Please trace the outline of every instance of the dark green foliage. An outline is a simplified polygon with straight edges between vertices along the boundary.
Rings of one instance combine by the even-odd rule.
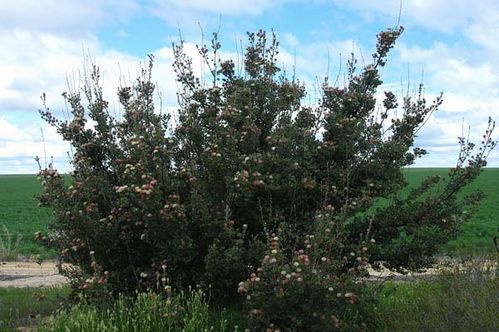
[[[358,279],[364,275],[367,262],[366,254],[369,249],[365,246],[354,249],[343,246],[339,230],[333,225],[328,228],[317,229],[312,235],[306,235],[298,246],[305,249],[297,249],[290,258],[286,253],[287,247],[281,247],[281,242],[287,243],[282,233],[278,236],[274,234],[270,240],[269,250],[264,257],[260,268],[250,275],[248,280],[239,284],[238,291],[246,296],[246,307],[248,308],[251,331],[275,330],[292,331],[367,331],[372,318],[369,309],[374,297],[365,283],[358,283]],[[324,226],[329,224],[326,215],[324,220],[317,220],[317,224]]]
[[[433,263],[433,256],[448,240],[456,238],[463,223],[467,222],[478,208],[484,194],[480,190],[464,195],[458,195],[465,186],[475,180],[485,163],[486,155],[495,144],[490,138],[494,125],[489,119],[489,125],[484,138],[484,146],[480,149],[479,153],[468,160],[472,152],[473,144],[461,138],[461,153],[459,157],[457,167],[450,170],[446,178],[436,175],[426,178],[419,187],[413,189],[404,197],[395,197],[388,207],[378,209],[371,220],[373,236],[376,240],[376,244],[371,252],[371,261],[384,260],[386,266],[403,272],[408,269],[422,269]],[[468,166],[463,166],[464,162],[468,162]]]
[[[482,196],[472,195],[460,202],[455,195],[479,174],[487,154],[493,147],[491,121],[481,151],[465,165],[473,147],[462,140],[463,150],[456,168],[452,170],[446,184],[435,192],[428,191],[436,180],[429,180],[404,199],[394,199],[392,204],[373,212],[371,208],[376,199],[393,197],[405,184],[403,169],[426,152],[413,146],[415,134],[441,103],[441,96],[428,106],[421,93],[414,99],[406,97],[400,107],[393,92],[386,92],[381,111],[376,102],[376,94],[381,83],[380,71],[385,64],[387,53],[402,32],[400,28],[380,32],[373,63],[358,70],[354,57],[348,62],[348,83],[341,88],[324,81],[320,103],[316,108],[301,105],[306,90],[299,81],[280,74],[276,65],[277,43],[274,35],[269,42],[264,31],[248,35],[244,73],[237,73],[233,63],[219,59],[220,46],[215,33],[211,50],[205,45],[198,46],[213,81],[207,86],[194,74],[191,60],[183,53],[183,43],[174,47],[174,66],[180,86],[178,124],[170,130],[169,116],[154,112],[151,76],[152,60],[133,86],[120,88],[118,94],[124,110],[122,121],[111,117],[98,83],[99,75],[96,67],[89,76],[84,89],[85,104],[78,90],[64,95],[74,116],[70,121],[56,120],[47,108],[42,114],[74,148],[72,186],[68,188],[63,179],[52,167],[41,170],[45,191],[42,201],[53,208],[56,218],[48,243],[60,249],[64,259],[77,268],[66,270],[75,289],[97,296],[151,289],[164,292],[171,286],[184,289],[191,285],[210,287],[214,300],[235,295],[238,282],[251,276],[240,291],[249,296],[248,309],[260,315],[251,317],[255,330],[272,326],[284,329],[362,329],[364,304],[370,302],[357,280],[365,274],[369,255],[395,268],[421,268],[430,263],[431,257],[452,236],[465,218],[464,209],[475,206]],[[319,303],[317,317],[289,307],[286,301],[312,303],[331,288],[333,293],[349,293],[348,300],[325,297]],[[281,270],[295,273],[288,293],[281,297],[277,285],[283,282]],[[296,272],[296,260],[306,256],[310,263]],[[392,117],[398,107],[404,110],[399,118]]]
[[[18,255],[30,257],[37,255],[44,257],[54,257],[56,253],[38,244],[33,237],[33,233],[38,230],[45,230],[51,215],[49,210],[37,207],[38,201],[36,197],[40,194],[41,190],[39,182],[34,175],[0,175],[0,212],[2,221],[6,226],[12,236],[12,241],[16,241],[18,233],[22,235],[21,242],[16,253]],[[472,215],[470,221],[461,225],[461,231],[456,239],[447,243],[443,249],[445,254],[457,255],[464,254],[495,252],[495,248],[491,240],[497,233],[497,224],[496,212],[499,205],[499,187],[495,185],[499,176],[499,169],[486,167],[476,180],[465,188],[458,195],[458,199],[479,189],[483,191],[486,196],[481,202],[479,211]],[[409,185],[400,191],[398,195],[405,195],[411,189],[417,187],[424,178],[434,175],[447,176],[449,170],[445,168],[410,168],[403,170],[404,177]],[[441,186],[443,181],[439,181]]]

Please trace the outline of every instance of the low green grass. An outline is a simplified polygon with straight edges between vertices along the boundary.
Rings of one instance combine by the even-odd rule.
[[[464,272],[455,270],[441,274],[435,278],[415,282],[397,283],[386,283],[382,289],[379,303],[376,307],[374,317],[376,317],[374,325],[376,331],[445,331],[454,332],[481,331],[485,332],[499,331],[499,320],[497,315],[499,306],[499,284],[498,273],[497,269],[486,273],[477,269],[469,269]]]
[[[232,315],[228,315],[226,311],[219,311],[211,309],[202,291],[196,291],[188,295],[182,294],[170,297],[167,301],[160,295],[152,293],[141,293],[134,299],[122,297],[106,307],[98,307],[94,305],[82,303],[74,306],[68,310],[63,309],[38,326],[38,332],[64,332],[68,331],[89,332],[131,332],[151,331],[174,332],[199,332],[203,331],[224,332],[233,332],[242,331]]]
[[[34,232],[46,230],[47,224],[51,218],[51,213],[48,209],[38,207],[37,196],[41,194],[41,185],[34,175],[0,175],[0,248],[2,240],[4,244],[10,242],[13,253],[8,254],[10,260],[18,254],[26,256],[42,255],[44,257],[53,257],[54,253],[40,247],[33,237]],[[474,183],[466,189],[465,193],[477,189],[484,191],[487,196],[483,202],[481,208],[471,221],[462,227],[462,234],[455,240],[449,242],[444,250],[444,254],[485,253],[495,251],[492,240],[495,235],[499,235],[499,168],[487,168]],[[410,187],[414,187],[424,178],[433,174],[446,175],[449,170],[444,168],[412,168],[404,170]],[[15,246],[19,233],[22,237],[19,246]],[[6,227],[11,235],[9,239],[2,225]]]
[[[0,331],[15,331],[20,326],[35,326],[41,317],[45,317],[50,315],[60,307],[61,303],[65,301],[69,293],[69,289],[65,286],[64,287],[36,288],[0,288]]]
[[[69,290],[67,286],[45,288],[0,288],[0,330],[5,332],[16,331],[21,327],[37,328],[37,331],[76,331],[80,332],[89,331],[128,331],[181,331],[185,332],[212,331],[243,331],[239,329],[245,318],[239,305],[231,304],[226,306],[218,305],[208,305],[207,299],[200,291],[196,291],[189,295],[178,295],[166,300],[159,295],[144,293],[138,295],[137,299],[123,297],[111,304],[102,303],[97,306],[83,303],[70,305],[68,300]]]

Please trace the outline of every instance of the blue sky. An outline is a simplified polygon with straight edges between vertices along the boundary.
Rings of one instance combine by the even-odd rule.
[[[41,121],[37,111],[41,107],[40,94],[46,93],[48,106],[61,117],[65,108],[61,93],[67,90],[68,79],[78,85],[78,78],[83,69],[85,54],[89,54],[102,69],[104,90],[113,110],[119,109],[115,93],[121,78],[134,78],[149,52],[156,55],[154,78],[162,95],[163,108],[175,111],[177,88],[171,66],[172,57],[171,42],[179,39],[179,30],[186,42],[187,53],[196,58],[195,44],[201,42],[202,30],[207,41],[213,31],[219,30],[225,57],[238,58],[238,45],[245,42],[245,31],[256,31],[261,28],[275,31],[280,41],[279,65],[290,71],[295,63],[297,74],[308,86],[312,100],[315,83],[327,75],[335,77],[341,69],[340,64],[353,51],[361,61],[368,64],[379,30],[397,25],[401,5],[399,0],[221,0],[217,1],[179,0],[18,0],[2,3],[0,14],[0,144],[0,173],[34,173],[38,170],[33,156],[53,156],[56,167],[63,171],[69,170],[67,152],[71,149],[54,131]],[[384,89],[391,89],[400,97],[406,89],[415,90],[423,75],[426,99],[433,99],[439,92],[444,91],[444,103],[419,134],[417,144],[431,153],[417,162],[416,166],[454,166],[458,151],[457,140],[464,128],[470,128],[470,137],[478,143],[489,116],[499,121],[499,0],[403,0],[400,21],[406,29],[390,56],[388,64],[383,74]],[[493,151],[489,158],[489,166],[499,167],[499,151]]]

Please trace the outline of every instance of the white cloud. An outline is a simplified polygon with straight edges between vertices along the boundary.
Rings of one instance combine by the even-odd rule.
[[[432,118],[433,123],[432,128],[439,128],[438,135],[433,135],[429,129],[422,130],[419,141],[433,153],[419,162],[429,166],[436,160],[449,167],[451,159],[455,164],[452,146],[457,146],[457,136],[461,136],[463,121],[466,128],[470,127],[470,139],[479,144],[489,116],[499,121],[499,47],[492,36],[499,34],[499,27],[496,22],[499,17],[499,3],[481,2],[463,8],[462,1],[457,1],[455,7],[450,7],[444,12],[440,10],[423,18],[422,13],[410,13],[409,15],[421,16],[421,24],[430,29],[440,29],[423,20],[437,20],[442,13],[449,15],[452,22],[447,22],[445,18],[438,24],[444,24],[447,28],[446,32],[453,32],[461,37],[458,42],[435,42],[429,46],[423,47],[418,45],[417,41],[407,42],[402,35],[401,42],[395,47],[396,60],[403,64],[409,64],[412,72],[424,69],[424,80],[428,99],[432,99],[440,91],[444,91],[444,103]],[[496,148],[489,157],[490,165],[497,165],[499,154]],[[424,6],[431,7],[433,3],[421,1]],[[443,5],[441,1],[436,1],[434,5],[438,7]],[[409,7],[415,1],[408,1]],[[442,150],[443,143],[448,150]],[[454,11],[459,19],[455,19]],[[497,130],[494,137],[498,137]]]
[[[0,50],[0,112],[0,173],[36,172],[36,165],[33,159],[35,155],[44,156],[44,149],[47,155],[55,158],[57,166],[64,170],[69,168],[66,154],[69,149],[68,144],[63,142],[57,133],[40,119],[37,111],[43,106],[39,96],[45,91],[47,98],[47,104],[57,117],[62,117],[62,111],[65,107],[61,93],[67,90],[66,78],[73,76],[78,80],[78,76],[82,69],[85,51],[91,54],[97,63],[103,64],[102,71],[105,93],[113,100],[119,80],[119,62],[126,70],[133,69],[133,77],[138,70],[139,59],[114,51],[104,51],[96,38],[88,38],[84,41],[45,33],[35,33],[27,31],[4,32],[0,30],[0,42],[3,46]],[[40,128],[43,128],[45,139],[45,148],[41,138]],[[27,163],[23,167],[20,163]]]
[[[398,0],[334,0],[337,5],[370,14],[372,19],[372,15],[376,15],[384,21],[395,25],[399,14],[400,6],[402,3],[401,21],[402,25],[415,25],[422,26],[429,29],[447,33],[451,33],[465,29],[472,25],[476,25],[480,26],[483,22],[494,22],[491,18],[495,16],[499,7],[499,3],[494,0],[483,0],[471,2],[468,0],[455,0],[451,2],[447,0],[406,0],[402,1]]]
[[[150,6],[152,12],[170,22],[175,19],[178,23],[179,16],[196,15],[210,13],[231,16],[254,15],[258,15],[267,10],[283,2],[282,0],[271,1],[267,0],[255,0],[251,1],[241,0],[220,0],[214,1],[192,0],[152,0]]]
[[[316,77],[322,78],[326,76],[334,80],[340,73],[339,82],[340,87],[343,82],[342,71],[344,74],[345,64],[353,51],[359,58],[361,52],[358,44],[352,40],[343,40],[334,42],[318,42],[314,43],[300,44],[299,50],[289,50],[285,47],[281,47],[278,57],[278,65],[290,72],[296,65],[296,70],[299,78],[305,78],[312,81]],[[365,65],[360,62],[359,66]]]
[[[122,22],[128,19],[140,10],[140,6],[136,0],[89,0],[85,1],[73,0],[17,0],[15,1],[3,1],[0,13],[0,30],[27,30],[54,33],[65,35],[72,34],[85,35],[90,31],[102,26]]]
[[[15,141],[19,141],[27,139],[30,135],[27,135],[25,131],[19,130],[19,128],[9,122],[7,119],[0,117],[0,128],[3,128],[0,132],[0,141],[5,141],[9,140]]]
[[[475,20],[465,28],[464,34],[467,38],[488,51],[496,55],[499,55],[499,44],[497,41],[497,36],[499,36],[499,5],[496,1],[495,5],[488,8],[484,8],[485,12],[481,12],[480,19]]]
[[[283,34],[283,38],[286,43],[292,48],[296,48],[299,44],[299,40],[298,39],[294,34],[288,32]]]
[[[217,31],[218,27],[234,26],[237,26],[237,21],[227,24],[226,18],[236,20],[257,17],[279,9],[287,4],[298,3],[304,3],[310,5],[314,3],[321,3],[325,0],[254,0],[250,1],[246,0],[218,0],[214,1],[198,0],[147,0],[144,6],[152,16],[158,17],[171,26],[180,28],[181,32],[198,36],[200,32],[199,23],[203,29],[210,32]]]
[[[124,39],[128,37],[128,33],[123,29],[119,29],[117,33],[117,36],[120,38]]]
[[[62,141],[55,129],[40,121],[30,121],[29,124],[23,123],[21,126],[11,119],[0,117],[0,157],[0,174],[37,173],[38,167],[34,159],[38,155],[41,159],[42,166],[45,164],[45,155],[49,161],[53,156],[54,162],[54,166],[59,168],[62,172],[67,172],[69,168],[67,153],[70,149],[68,144]]]
[[[65,75],[73,68],[77,68],[82,63],[83,53],[83,43],[77,41],[45,34],[36,34],[20,31],[12,33],[0,32],[0,42],[3,46],[0,52],[0,108],[5,111],[22,110],[37,110],[41,105],[39,97],[43,92],[47,92],[51,98],[58,96],[65,90]],[[86,41],[89,48],[95,49],[96,45],[95,41]]]
[[[110,110],[112,114],[120,112],[120,107],[116,94],[119,85],[128,85],[134,82],[145,60],[114,50],[104,50],[97,37],[79,40],[43,33],[24,32],[17,31],[13,36],[0,31],[0,42],[4,47],[0,51],[0,174],[26,172],[34,173],[37,169],[33,159],[35,155],[43,156],[44,150],[40,129],[44,131],[47,156],[56,158],[56,167],[65,172],[69,169],[67,153],[70,146],[61,140],[58,134],[40,119],[37,110],[43,106],[39,96],[45,92],[47,97],[47,104],[57,117],[64,118],[65,105],[61,93],[68,90],[66,78],[77,87],[82,85],[81,79],[83,75],[85,54],[89,54],[93,62],[100,67],[104,96],[110,103]],[[172,111],[177,104],[175,76],[172,66],[173,52],[171,47],[164,47],[154,52],[155,58],[153,73],[153,80],[157,85],[162,98],[161,103],[164,112]],[[193,63],[194,73],[200,75],[206,68],[202,66],[195,44],[185,43],[185,53],[194,59]],[[237,53],[221,52],[223,58],[237,58]],[[210,81],[209,76],[205,76],[207,85]],[[159,96],[156,104],[159,108]],[[16,53],[20,57],[12,57]]]
[[[47,154],[55,157],[62,169],[67,169],[67,144],[60,141],[59,136],[41,121],[36,111],[41,107],[40,94],[46,91],[48,104],[57,114],[65,107],[60,93],[67,90],[66,77],[74,76],[77,81],[82,70],[84,54],[90,54],[101,70],[105,96],[110,100],[111,112],[120,109],[115,95],[122,76],[129,82],[134,80],[144,59],[110,49],[106,49],[95,34],[98,28],[123,22],[146,9],[173,25],[184,24],[193,27],[198,20],[218,25],[218,14],[238,19],[244,16],[257,16],[290,2],[300,2],[301,0],[256,1],[226,0],[213,2],[192,0],[138,0],[40,1],[19,0],[3,4],[0,14],[0,111],[0,168],[0,173],[33,172],[37,170],[31,158],[43,154],[40,127],[44,128]],[[402,66],[400,78],[406,76],[406,63],[411,65],[411,71],[418,73],[424,68],[427,100],[431,100],[442,89],[445,93],[441,111],[434,115],[420,133],[417,143],[429,150],[431,155],[417,162],[419,166],[452,166],[457,152],[457,136],[461,135],[462,119],[471,126],[471,139],[479,140],[489,115],[499,121],[499,47],[494,38],[499,34],[499,1],[485,0],[471,4],[463,0],[450,2],[443,0],[408,0],[403,2],[402,24],[440,32],[460,37],[459,43],[451,44],[438,41],[429,46],[419,46],[418,42],[406,42],[403,35],[387,68],[388,81],[385,87],[405,86],[405,83],[394,83],[392,73]],[[360,46],[352,40],[304,42],[290,32],[282,34],[284,42],[277,62],[290,74],[296,64],[297,76],[306,83],[311,103],[317,100],[314,90],[317,86],[316,76],[322,77],[328,75],[334,81],[338,72],[341,53],[343,71],[347,56],[353,51],[361,58]],[[171,65],[173,58],[171,46],[154,51],[156,57],[152,80],[158,83],[164,110],[175,109],[177,86]],[[348,1],[338,0],[339,5],[365,14],[372,20],[383,20],[395,24],[398,13],[399,0]],[[185,52],[194,58],[195,73],[200,74],[207,70],[201,64],[194,44],[186,43]],[[222,52],[222,57],[234,59],[236,63],[242,63],[237,52]],[[496,150],[491,156],[491,163],[499,164],[499,154]],[[122,38],[126,38],[127,31],[112,27]],[[344,77],[340,74],[338,84],[342,85]],[[368,51],[365,61],[370,61]],[[209,75],[204,78],[209,83]]]

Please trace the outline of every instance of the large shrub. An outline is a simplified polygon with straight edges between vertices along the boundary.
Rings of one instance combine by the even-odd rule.
[[[41,201],[52,207],[55,216],[49,237],[38,235],[60,250],[74,289],[103,294],[194,285],[210,287],[214,299],[235,294],[239,282],[254,274],[238,288],[250,298],[250,311],[259,313],[257,322],[274,325],[274,317],[280,316],[279,322],[303,330],[307,318],[287,319],[300,310],[290,310],[282,300],[310,299],[330,290],[332,296],[323,298],[313,319],[328,316],[332,327],[345,325],[335,320],[358,309],[342,309],[344,305],[362,302],[354,282],[363,274],[369,257],[397,269],[424,268],[442,245],[456,234],[458,228],[482,197],[476,193],[458,201],[456,194],[479,174],[494,143],[491,139],[494,124],[490,122],[480,151],[466,165],[474,147],[463,139],[459,162],[447,179],[430,178],[405,198],[395,195],[405,184],[403,169],[427,152],[413,146],[417,132],[442,101],[441,96],[428,105],[421,92],[416,98],[405,97],[400,104],[392,92],[387,91],[378,103],[376,97],[381,84],[380,71],[386,65],[387,54],[403,30],[399,28],[380,32],[372,63],[360,69],[354,57],[348,62],[346,85],[339,86],[323,82],[319,104],[311,106],[302,103],[306,93],[303,83],[281,72],[277,66],[278,43],[274,35],[269,41],[263,31],[249,34],[242,71],[232,61],[219,59],[220,45],[215,34],[211,47],[199,46],[200,55],[206,64],[211,82],[205,83],[197,77],[181,43],[174,47],[174,67],[180,84],[178,121],[173,127],[169,116],[156,111],[153,101],[155,87],[151,80],[152,60],[132,86],[119,88],[118,94],[123,110],[121,118],[112,117],[100,89],[98,68],[94,68],[82,90],[64,93],[72,114],[70,121],[57,120],[47,108],[40,113],[73,147],[71,185],[51,166],[40,171],[45,190]],[[288,278],[293,296],[282,296],[278,285]],[[372,206],[378,198],[390,198],[389,202],[376,209]],[[295,270],[305,255],[311,264]],[[281,305],[265,305],[266,297]],[[353,295],[348,299],[336,297],[337,293]],[[266,284],[254,283],[256,277]]]

